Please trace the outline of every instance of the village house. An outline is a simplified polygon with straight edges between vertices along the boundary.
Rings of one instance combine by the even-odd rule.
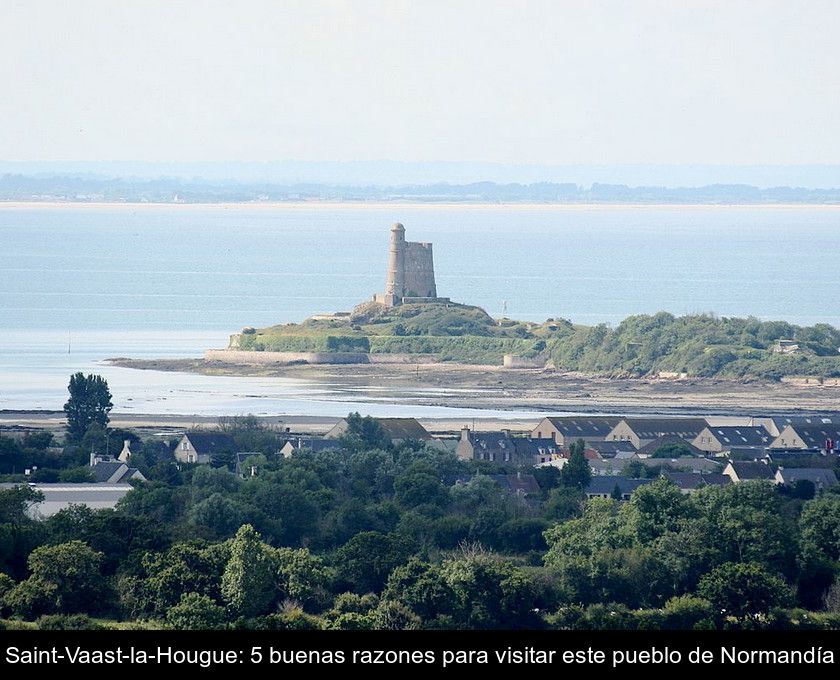
[[[503,491],[520,497],[529,496],[536,496],[541,493],[541,489],[534,475],[517,473],[509,475],[491,475],[490,477],[501,487]]]
[[[697,492],[698,490],[707,486],[724,486],[733,482],[729,477],[721,473],[678,472],[670,471],[666,471],[662,473],[662,477],[674,484],[680,489],[681,493],[689,495]]]
[[[708,424],[706,420],[702,418],[674,417],[652,418],[639,417],[641,418],[625,418],[620,420],[610,431],[607,436],[608,441],[630,441],[638,450],[663,436],[673,435],[683,440],[692,441]]]
[[[580,439],[588,443],[592,441],[605,441],[609,433],[620,420],[616,417],[582,416],[571,416],[567,417],[546,417],[531,431],[530,438],[535,439],[553,439],[560,448],[568,448],[571,444]]]
[[[231,436],[223,433],[192,431],[184,434],[178,443],[174,453],[176,460],[182,463],[188,463],[209,464],[213,455],[226,453],[233,454],[236,448],[236,444]]]
[[[584,493],[588,499],[595,498],[611,498],[616,496],[620,496],[621,500],[629,500],[633,493],[641,486],[650,483],[652,479],[634,479],[621,476],[593,476]]]
[[[340,449],[342,445],[338,439],[330,438],[309,438],[297,437],[287,439],[280,448],[279,453],[285,458],[289,458],[295,453],[301,450],[308,450],[314,453],[326,450]]]
[[[386,435],[395,446],[405,441],[412,440],[428,441],[433,439],[432,435],[414,418],[375,418],[374,420],[380,425]],[[325,438],[338,438],[346,434],[348,430],[347,418],[343,418],[325,434]]]
[[[256,476],[257,470],[255,463],[258,458],[264,455],[260,452],[237,452],[234,457],[235,463],[234,471],[236,475],[244,479],[245,478]]]
[[[550,466],[562,469],[571,457],[571,452],[569,449],[557,450],[554,446],[551,440],[541,440],[548,443],[544,446],[539,448],[537,454],[539,459],[535,466],[539,467]],[[596,449],[587,447],[583,451],[584,457],[591,466],[593,463],[602,462],[600,455]],[[622,465],[627,461],[623,460],[617,464]],[[540,440],[530,440],[528,441],[535,442]]]
[[[809,423],[795,422],[787,425],[771,443],[769,448],[790,449],[818,449],[830,454],[837,450],[837,446],[840,441],[840,424],[826,423]]]
[[[825,468],[779,468],[776,473],[775,478],[776,482],[781,485],[792,486],[801,481],[807,481],[813,484],[816,491],[832,488],[838,485],[838,480],[833,470]]]
[[[764,481],[775,484],[775,476],[773,470],[766,464],[762,462],[748,461],[730,461],[723,470],[723,474],[730,478],[733,483],[739,483],[747,481]]]
[[[548,462],[558,457],[560,452],[553,439],[543,439],[539,440],[512,436],[510,430],[505,429],[497,432],[475,432],[465,427],[462,431],[456,450],[456,456],[462,460],[480,460],[517,465],[535,465]]]
[[[747,449],[763,450],[770,445],[773,436],[763,427],[721,426],[704,428],[692,442],[692,445],[705,452],[717,455],[722,455],[736,448],[740,450]]]
[[[631,442],[624,441],[588,440],[586,444],[587,449],[596,451],[601,459],[615,458],[623,458],[627,459],[635,457],[637,452]]]
[[[145,477],[136,467],[131,467],[122,461],[99,456],[91,453],[89,463],[94,483],[121,484],[128,484],[131,480],[142,481],[146,481]]]
[[[27,515],[34,519],[45,519],[73,506],[82,505],[94,510],[114,509],[120,500],[133,489],[132,485],[125,483],[115,483],[30,483],[29,486],[43,494],[43,499],[30,504],[26,510]],[[0,489],[9,489],[20,485],[16,483],[0,483]]]
[[[768,428],[774,436],[778,436],[784,428],[790,425],[828,425],[840,423],[840,419],[837,415],[825,414],[820,415],[804,415],[782,416],[772,416],[766,419],[770,421],[775,428],[775,431],[768,427]],[[766,420],[757,418],[754,420]],[[762,424],[757,421],[756,424]]]

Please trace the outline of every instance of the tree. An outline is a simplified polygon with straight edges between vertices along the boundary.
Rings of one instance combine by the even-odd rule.
[[[247,524],[239,528],[230,545],[230,558],[223,572],[221,589],[222,595],[230,610],[239,616],[250,617],[265,613],[276,596],[276,562],[273,558],[271,547],[262,542],[260,535],[251,525]]]
[[[5,601],[8,606],[24,616],[32,616],[43,613],[93,613],[102,603],[105,583],[100,574],[100,566],[103,554],[92,549],[82,541],[75,540],[65,543],[35,548],[27,562],[32,575],[7,594]]]
[[[109,421],[108,415],[112,407],[111,395],[107,382],[102,376],[91,374],[87,376],[79,372],[71,376],[68,388],[70,396],[64,407],[67,419],[67,427],[68,438],[73,442],[81,441],[90,426],[96,424],[105,429]]]
[[[748,563],[736,563],[728,562],[719,566],[701,578],[698,590],[699,596],[712,603],[717,612],[741,618],[750,618],[769,611],[772,607],[787,605],[790,599],[790,590],[783,580],[767,571],[763,565],[754,562]]]
[[[336,552],[336,566],[339,577],[351,585],[356,593],[379,592],[393,569],[407,561],[413,552],[411,542],[393,533],[387,534],[371,531],[357,534]]]
[[[341,437],[342,443],[349,451],[364,451],[378,449],[388,450],[392,448],[392,443],[379,422],[374,418],[367,416],[363,417],[357,412],[349,414],[346,419],[347,427],[345,434]]]
[[[585,448],[585,442],[582,440],[578,440],[570,446],[570,456],[568,460],[561,470],[560,482],[562,486],[575,488],[583,490],[587,487],[591,479],[592,473],[584,454]]]
[[[639,542],[646,543],[655,539],[667,532],[679,530],[682,522],[690,516],[689,503],[686,495],[682,494],[676,485],[665,479],[658,479],[637,489],[630,502],[632,520]]]

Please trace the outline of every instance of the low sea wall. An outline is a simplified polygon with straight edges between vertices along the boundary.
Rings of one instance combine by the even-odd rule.
[[[230,349],[214,350],[205,350],[204,359],[208,362],[214,362],[228,364],[262,366],[268,365],[313,364],[423,364],[434,363],[438,360],[434,354],[388,354],[384,353],[372,354],[357,352],[293,352],[253,351]]]
[[[370,363],[368,353],[336,352],[288,352],[229,350],[206,350],[204,355],[205,361],[239,365],[283,365],[303,363],[312,364],[365,364]]]

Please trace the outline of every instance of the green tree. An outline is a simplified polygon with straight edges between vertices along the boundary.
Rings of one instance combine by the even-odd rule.
[[[68,389],[70,395],[68,401],[64,405],[67,421],[66,427],[69,440],[74,442],[81,441],[90,426],[96,424],[105,429],[109,421],[108,415],[113,406],[107,382],[102,376],[91,374],[87,376],[79,372],[71,376]]]
[[[350,584],[355,592],[362,593],[380,591],[393,569],[407,561],[413,552],[411,543],[405,538],[392,533],[388,534],[371,531],[357,534],[336,552],[335,564],[339,578]]]
[[[229,609],[238,616],[250,617],[265,613],[276,596],[276,563],[270,547],[263,543],[260,536],[251,525],[246,524],[239,528],[230,544],[230,557],[222,575],[221,589],[222,595]]]
[[[585,447],[585,442],[582,440],[578,440],[570,445],[570,456],[568,460],[561,470],[560,481],[561,485],[565,487],[575,488],[585,490],[589,483],[592,475],[590,467],[584,455]]]
[[[425,563],[413,557],[409,562],[394,569],[382,594],[383,600],[399,602],[410,610],[427,626],[439,617],[451,614],[454,602],[454,593],[443,577],[440,567]]]
[[[387,450],[392,448],[392,444],[384,430],[377,420],[369,416],[362,417],[358,412],[348,414],[346,419],[347,429],[342,438],[342,442],[347,449],[353,451],[365,451],[378,449]]]
[[[179,602],[166,612],[166,623],[168,628],[179,630],[212,630],[224,628],[225,614],[224,608],[218,605],[207,595],[192,592],[183,594]]]
[[[495,555],[478,550],[465,549],[461,556],[445,561],[441,568],[442,575],[454,594],[455,621],[458,627],[474,629],[496,629],[540,628],[541,622],[535,613],[537,598],[537,589],[529,572],[509,561],[500,559]]]
[[[685,520],[691,516],[691,509],[687,496],[681,493],[677,486],[665,479],[658,479],[637,489],[630,500],[631,514],[631,521],[634,527],[639,541],[645,543],[651,541],[669,531],[677,531]]]
[[[32,616],[43,613],[92,613],[99,609],[107,592],[106,582],[101,576],[100,567],[103,557],[102,553],[95,551],[82,541],[74,540],[62,544],[38,547],[30,554],[28,562],[31,575],[8,593],[5,599],[7,605],[23,616]]]
[[[697,594],[711,602],[717,612],[741,618],[750,618],[768,612],[772,607],[789,605],[791,597],[790,590],[783,580],[767,571],[763,565],[756,563],[723,563],[701,578]]]

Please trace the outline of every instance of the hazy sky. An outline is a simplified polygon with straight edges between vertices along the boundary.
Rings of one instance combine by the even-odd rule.
[[[766,164],[837,163],[840,157],[840,4],[837,0],[506,1],[429,0],[224,2],[156,0],[2,0],[0,15],[0,160],[460,160],[549,164],[676,163]]]

